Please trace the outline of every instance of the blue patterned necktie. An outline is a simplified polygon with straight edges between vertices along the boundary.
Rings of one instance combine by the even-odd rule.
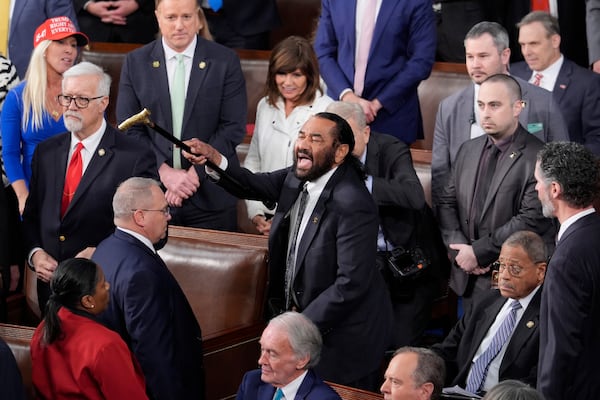
[[[281,388],[279,388],[275,393],[273,400],[281,400],[285,398],[283,394],[283,392]]]
[[[220,10],[222,7],[223,0],[208,0],[208,5],[209,3],[210,8],[216,12]]]
[[[471,373],[468,380],[466,390],[472,393],[476,393],[479,392],[485,381],[490,363],[495,358],[502,348],[504,344],[511,335],[515,325],[517,310],[522,307],[518,300],[513,300],[510,306],[510,311],[494,336],[489,346],[474,363],[471,369]]]

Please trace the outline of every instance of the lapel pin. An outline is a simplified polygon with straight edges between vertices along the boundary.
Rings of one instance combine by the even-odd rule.
[[[98,150],[98,155],[101,157],[105,155],[106,153],[106,151],[102,148]]]
[[[535,324],[534,322],[530,320],[530,322],[529,320],[526,324],[527,328],[533,328]]]
[[[313,224],[317,224],[319,219],[317,218],[319,217],[314,217],[312,221]]]
[[[153,67],[156,68],[160,67],[160,62],[158,61],[153,61],[152,64]]]
[[[565,90],[567,86],[564,84],[560,84],[559,87],[564,90],[564,88]]]
[[[200,69],[205,69],[206,65],[206,62],[205,61],[201,61],[198,65]]]
[[[514,152],[512,152],[509,157],[510,158],[512,159],[515,158],[517,154]]]

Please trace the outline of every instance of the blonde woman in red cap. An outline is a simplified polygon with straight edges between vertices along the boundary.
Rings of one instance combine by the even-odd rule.
[[[31,176],[31,161],[36,145],[47,138],[65,131],[62,115],[63,108],[58,102],[57,97],[61,92],[62,74],[76,62],[79,47],[84,46],[89,42],[87,36],[77,30],[72,21],[67,17],[62,16],[48,19],[36,29],[33,39],[34,47],[24,81],[8,93],[4,104],[1,116],[1,127],[3,148],[2,152],[7,176],[18,198],[19,210],[22,214],[29,191],[28,187]]]

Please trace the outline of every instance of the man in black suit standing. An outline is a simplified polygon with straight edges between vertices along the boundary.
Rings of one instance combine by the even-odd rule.
[[[277,202],[269,239],[269,300],[274,312],[293,310],[301,312],[315,323],[323,336],[322,360],[314,369],[323,379],[361,388],[376,390],[380,377],[380,368],[384,353],[390,343],[392,323],[391,306],[384,282],[374,265],[378,225],[376,207],[363,181],[362,164],[352,154],[355,144],[353,132],[344,119],[335,114],[323,112],[311,117],[300,130],[294,149],[294,163],[292,167],[269,173],[253,173],[234,164],[228,166],[228,161],[211,146],[196,139],[187,142],[197,156],[185,154],[193,163],[201,163],[207,159],[220,166],[240,182],[243,189],[231,185],[230,181],[216,174],[219,183],[239,197]]]
[[[536,11],[528,14],[519,23],[519,41],[525,61],[511,65],[511,74],[543,88],[553,93],[553,97],[558,105],[567,124],[570,140],[583,144],[595,154],[600,157],[600,76],[564,57],[560,49],[561,38],[558,20],[547,12]]]
[[[539,201],[535,192],[534,164],[536,155],[543,143],[525,130],[519,123],[519,115],[523,106],[519,84],[515,79],[505,74],[498,74],[490,77],[481,84],[477,101],[482,127],[487,134],[465,142],[460,148],[453,166],[451,176],[439,199],[438,216],[443,237],[452,255],[453,266],[451,270],[450,287],[458,294],[463,296],[463,305],[466,311],[475,303],[477,294],[490,290],[490,266],[498,257],[502,243],[513,233],[520,230],[532,230],[542,236],[550,246],[553,242],[554,230],[550,221],[544,219]]]
[[[600,218],[592,203],[598,199],[600,176],[598,161],[591,152],[579,144],[568,142],[558,142],[545,145],[538,155],[535,172],[536,186],[545,217],[556,217],[561,225],[557,237],[556,249],[549,263],[545,286],[541,304],[541,321],[540,352],[537,386],[547,400],[571,399],[586,400],[597,399],[600,388],[597,365],[600,358],[600,279]]]
[[[448,279],[449,267],[447,255],[439,229],[430,208],[426,203],[423,189],[413,166],[409,147],[398,139],[392,136],[371,131],[361,107],[354,103],[337,101],[329,105],[327,111],[340,115],[347,121],[353,130],[355,141],[354,155],[365,165],[367,176],[365,183],[377,206],[379,219],[377,266],[384,276],[390,292],[394,313],[394,324],[392,344],[393,348],[418,344],[421,336],[427,327],[430,318],[433,301],[439,293],[442,279]],[[401,249],[409,250],[420,249],[427,258],[427,267],[422,271],[410,271],[416,274],[404,277],[394,276],[389,265],[389,257]]]
[[[196,0],[157,0],[155,12],[161,34],[160,38],[128,54],[122,67],[117,108],[117,119],[121,122],[146,108],[152,113],[151,121],[184,140],[197,137],[215,147],[233,163],[238,163],[235,149],[245,136],[246,110],[246,98],[245,83],[239,60],[235,52],[210,40],[204,15]],[[138,125],[130,128],[127,133],[137,136],[151,145],[154,151],[161,180],[166,189],[165,196],[172,209],[172,224],[202,228],[236,231],[237,227],[237,200],[207,178],[203,168],[191,166],[180,154],[180,149],[146,125]]]
[[[149,147],[135,139],[127,137],[107,124],[104,113],[109,101],[110,77],[99,67],[88,62],[83,62],[72,67],[63,74],[62,93],[58,100],[64,108],[64,122],[69,132],[55,136],[39,144],[35,151],[32,162],[32,176],[29,195],[23,216],[24,229],[30,266],[37,275],[38,303],[43,314],[49,294],[49,281],[59,262],[65,259],[78,256],[90,257],[96,245],[113,231],[112,197],[118,185],[131,176],[157,177],[155,160]]]
[[[475,392],[487,391],[501,380],[516,379],[535,386],[538,359],[539,341],[539,315],[542,286],[546,270],[546,254],[544,242],[540,236],[530,231],[519,231],[512,234],[504,243],[496,265],[498,276],[498,290],[489,291],[479,303],[462,317],[442,343],[436,344],[431,348],[446,361],[447,385],[467,387]],[[518,302],[520,306],[516,313],[513,329],[504,342],[490,355],[485,355],[504,321],[509,314],[513,300]],[[478,379],[475,370],[484,360],[488,361],[486,373]]]

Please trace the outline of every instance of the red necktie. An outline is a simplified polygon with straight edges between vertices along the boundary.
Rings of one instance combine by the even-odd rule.
[[[549,2],[548,0],[531,0],[531,11],[544,11],[548,12],[550,11]]]
[[[83,161],[81,155],[81,151],[84,147],[80,141],[73,153],[66,172],[65,181],[61,205],[61,218],[63,217],[75,193],[81,179],[83,166]]]
[[[540,86],[541,82],[541,80],[543,77],[544,76],[540,73],[536,73],[534,76],[534,81],[531,83],[536,86]]]

